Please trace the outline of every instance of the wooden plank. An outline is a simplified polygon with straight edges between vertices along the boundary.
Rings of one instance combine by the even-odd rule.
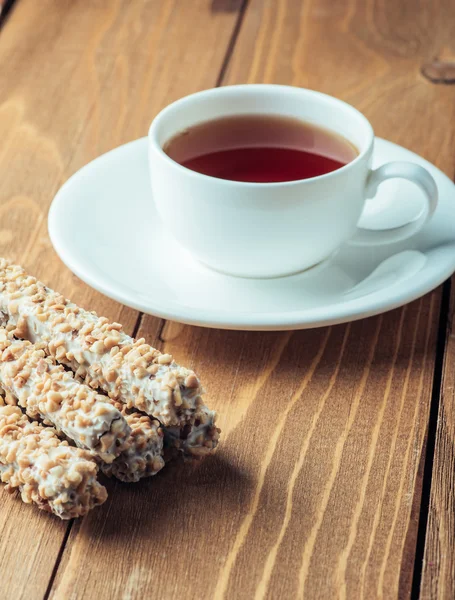
[[[17,497],[9,496],[2,488],[1,492],[0,531],[0,568],[2,574],[0,584],[1,597],[7,600],[27,597],[31,599],[43,597],[45,592],[68,525],[39,511],[33,506],[24,506]]]
[[[189,524],[181,514],[158,540],[167,549],[182,547],[178,568],[185,573],[187,597],[246,598],[306,597],[310,598],[409,597],[411,586],[421,493],[421,482],[433,373],[440,298],[439,290],[404,309],[349,326],[290,334],[254,334],[213,331],[167,324],[162,333],[163,347],[199,370],[209,391],[210,403],[220,409],[223,444],[216,459],[198,471],[210,492],[197,500],[204,514],[212,515],[203,536],[197,534],[206,521],[192,512]],[[420,76],[420,65],[454,45],[449,17],[455,9],[449,0],[427,3],[417,12],[413,2],[390,0],[381,3],[320,0],[250,1],[224,83],[271,82],[306,86],[339,96],[355,105],[370,118],[378,134],[420,153],[453,177],[455,89],[432,85]],[[166,588],[161,574],[166,561],[157,558],[150,575],[160,591]],[[185,489],[185,498],[194,509],[193,488]],[[171,577],[172,591],[179,592],[177,575]],[[222,480],[211,480],[219,475],[218,463],[223,463]],[[143,572],[143,586],[152,581]],[[222,532],[214,541],[210,531]],[[236,475],[226,475],[229,464]],[[204,563],[194,567],[197,556]]]
[[[425,600],[455,598],[455,492],[455,455],[454,451],[455,429],[455,339],[454,318],[455,300],[452,288],[448,313],[448,323],[442,379],[441,391],[436,434],[432,480],[424,557],[422,571],[421,598]]]
[[[96,156],[124,142],[147,133],[148,123],[164,104],[186,93],[214,85],[238,14],[228,8],[211,13],[208,1],[199,0],[189,3],[176,0],[157,2],[105,2],[20,0],[0,33],[0,170],[0,254],[23,264],[32,272],[77,302],[122,323],[131,333],[137,320],[137,313],[105,298],[84,285],[61,264],[50,245],[46,220],[49,204],[60,185],[77,169]],[[0,594],[3,599],[26,597],[38,598],[44,596],[67,526],[3,494],[0,518],[0,567],[2,571]],[[110,506],[99,509],[100,520],[105,520]],[[161,322],[157,319],[151,321],[157,330]]]
[[[409,568],[400,576],[400,567],[412,563],[416,531],[411,512],[419,502],[418,472],[427,421],[439,297],[436,293],[400,311],[350,326],[290,334],[252,334],[211,331],[168,324],[161,335],[161,346],[172,350],[179,360],[197,367],[210,391],[210,403],[221,410],[225,441],[217,457],[189,470],[178,465],[154,479],[133,488],[112,483],[109,504],[73,529],[54,588],[54,597],[139,597],[152,592],[158,597],[282,597],[305,594],[309,597],[409,595]],[[308,85],[345,97],[369,114],[379,133],[425,154],[449,172],[448,151],[453,151],[450,127],[451,94],[444,89],[437,93],[417,76],[418,61],[437,48],[418,19],[426,17],[438,31],[437,43],[449,43],[446,6],[427,7],[424,17],[410,6],[399,15],[399,3],[385,2],[377,10],[371,1],[356,11],[354,3],[288,2],[251,2],[229,74],[229,82],[269,80]],[[96,125],[90,133],[78,129],[81,141],[66,170],[99,152],[99,133],[108,115],[91,107],[84,116],[94,111]],[[74,40],[66,35],[52,37],[53,50],[60,42],[65,61],[74,59],[91,26],[84,21],[88,4],[73,3],[80,12]],[[4,54],[17,61],[18,76],[26,92],[26,55],[11,36],[3,47]],[[32,39],[38,55],[45,56],[40,27],[21,11],[22,18],[14,21]],[[88,70],[96,83],[101,63],[108,60],[109,44],[103,47],[104,32],[90,48],[99,48]],[[383,86],[379,101],[371,95],[371,72]],[[145,319],[142,329],[152,338],[158,331],[155,320]],[[93,2],[109,32],[114,26],[100,4]],[[343,68],[336,74],[326,66],[335,55]],[[56,28],[73,5],[62,3],[62,14],[52,22]],[[66,76],[68,98],[81,86]],[[391,36],[387,23],[396,23],[405,30]],[[135,63],[134,69],[146,68],[143,54]],[[100,92],[95,86],[89,90],[94,104]],[[310,47],[319,69],[308,63]],[[112,37],[120,42],[129,31],[123,20],[124,34]],[[115,138],[129,127],[125,117]],[[106,77],[100,85],[101,92],[110,88]],[[262,57],[271,64],[263,74]],[[36,78],[28,84],[34,90],[40,81]],[[415,127],[417,116],[427,127]],[[364,46],[374,40],[372,53]],[[164,103],[167,93],[157,92]],[[55,82],[46,71],[50,87]],[[383,110],[393,104],[392,114]],[[23,164],[30,168],[30,156]]]
[[[395,561],[409,560],[412,565],[415,541],[409,516],[415,499],[416,479],[427,420],[434,346],[434,326],[440,304],[436,293],[397,312],[345,326],[313,331],[259,334],[210,330],[167,324],[161,335],[161,347],[174,350],[177,359],[197,367],[210,392],[210,404],[220,410],[224,443],[215,457],[198,466],[173,465],[153,480],[132,488],[114,483],[107,514],[92,513],[69,540],[58,576],[54,598],[108,597],[122,588],[126,598],[157,597],[211,598],[294,597],[337,597],[392,597],[398,594],[399,570]],[[140,332],[151,337],[146,320]]]

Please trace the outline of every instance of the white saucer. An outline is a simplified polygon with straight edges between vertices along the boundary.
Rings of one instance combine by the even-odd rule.
[[[410,160],[425,166],[435,178],[440,192],[440,204],[431,222],[415,238],[388,247],[362,248],[346,245],[330,260],[306,272],[286,278],[262,280],[234,278],[214,272],[201,265],[167,236],[155,212],[150,190],[147,160],[147,139],[143,138],[118,148],[91,162],[68,180],[55,197],[49,213],[49,233],[56,251],[67,266],[86,283],[113,299],[143,312],[186,323],[220,328],[254,330],[279,330],[305,328],[338,323],[370,316],[398,307],[427,293],[448,278],[455,270],[455,186],[442,172],[417,155],[390,142],[376,138],[374,166],[393,160]],[[400,225],[418,214],[421,208],[421,193],[409,182],[394,180],[381,185],[379,203],[369,202],[361,224],[368,227],[373,216],[378,226]],[[366,278],[384,259],[402,252],[388,269],[351,292],[351,288]]]

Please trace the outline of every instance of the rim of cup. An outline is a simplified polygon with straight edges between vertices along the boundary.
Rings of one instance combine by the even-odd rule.
[[[150,126],[148,136],[150,145],[159,153],[160,157],[177,169],[182,170],[188,175],[205,180],[217,181],[220,185],[250,187],[287,187],[332,178],[353,168],[362,160],[369,151],[374,140],[374,132],[371,124],[365,116],[357,109],[348,103],[333,96],[306,88],[274,84],[240,84],[208,89],[193,93],[176,100],[160,111],[153,120]],[[360,121],[365,129],[367,142],[362,150],[355,146],[359,153],[354,159],[341,167],[331,172],[309,178],[280,182],[245,182],[219,178],[197,172],[183,166],[166,154],[159,140],[159,129],[163,120],[172,116],[173,113],[183,107],[186,103],[197,100],[202,97],[218,96],[236,93],[243,90],[254,90],[260,93],[274,92],[281,91],[287,94],[307,94],[325,101],[329,101],[348,111]],[[194,126],[206,120],[202,119],[194,122]],[[285,114],[276,112],[277,115],[286,116]],[[275,114],[271,112],[262,114]],[[326,128],[329,132],[334,130]]]

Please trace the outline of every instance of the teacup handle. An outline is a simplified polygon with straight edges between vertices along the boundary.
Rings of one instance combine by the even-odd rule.
[[[378,187],[383,181],[394,178],[404,178],[414,183],[424,192],[426,199],[426,207],[416,219],[402,226],[383,230],[370,230],[359,227],[350,243],[362,245],[377,245],[394,243],[406,239],[418,232],[429,220],[437,207],[438,199],[438,191],[436,183],[431,174],[422,166],[409,162],[396,161],[387,163],[374,170],[370,171],[366,183],[366,198],[372,198],[376,195]]]

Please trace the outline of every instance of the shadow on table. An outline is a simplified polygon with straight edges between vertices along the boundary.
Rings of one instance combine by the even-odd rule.
[[[205,529],[208,536],[215,519],[209,519],[209,515],[218,515],[223,514],[228,522],[235,521],[240,513],[239,507],[249,502],[251,497],[252,482],[251,478],[226,459],[221,452],[199,463],[192,464],[177,460],[169,463],[158,475],[135,484],[126,484],[113,480],[102,480],[108,490],[109,498],[103,506],[91,512],[81,524],[80,534],[94,538],[101,542],[111,538],[124,542],[134,539],[137,543],[142,538],[150,538],[159,542],[170,537],[180,538],[179,543],[187,536],[189,527],[193,532]],[[218,528],[214,528],[213,535],[217,535]]]

